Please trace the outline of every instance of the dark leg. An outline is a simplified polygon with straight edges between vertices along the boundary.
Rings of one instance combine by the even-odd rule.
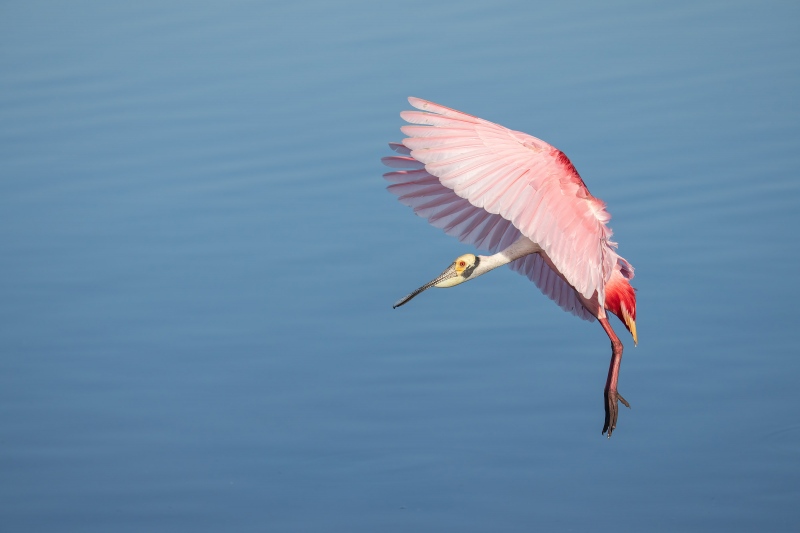
[[[604,391],[605,403],[605,420],[602,432],[610,438],[616,426],[618,415],[618,401],[630,408],[629,404],[617,391],[619,372],[623,350],[623,345],[611,327],[607,318],[600,318],[599,322],[611,340],[612,353],[607,380]]]

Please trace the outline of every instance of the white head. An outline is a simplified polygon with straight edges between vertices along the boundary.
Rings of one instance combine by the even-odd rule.
[[[403,305],[422,292],[431,287],[444,288],[452,287],[460,284],[470,279],[480,262],[480,258],[472,254],[465,254],[460,256],[439,276],[398,301],[394,304],[393,309]]]

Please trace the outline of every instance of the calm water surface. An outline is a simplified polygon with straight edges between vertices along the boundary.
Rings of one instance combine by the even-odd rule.
[[[800,526],[800,359],[796,339],[800,142],[799,8],[787,2],[689,2],[538,5],[527,2],[312,2],[17,3],[0,8],[0,522],[6,531],[797,531]],[[637,269],[640,347],[627,342],[619,389],[631,403],[610,442],[600,435],[608,342],[601,328],[563,313],[527,280],[505,269],[453,291],[430,291],[397,311],[390,304],[441,271],[456,255],[474,251],[430,227],[386,192],[379,159],[397,139],[407,95],[420,96],[534,134],[566,151],[594,194],[608,202],[621,252]]]

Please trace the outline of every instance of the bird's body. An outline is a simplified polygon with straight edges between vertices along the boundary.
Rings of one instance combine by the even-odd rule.
[[[598,319],[612,342],[612,358],[605,390],[606,419],[603,431],[611,435],[617,421],[617,400],[627,403],[617,392],[618,373],[622,354],[622,345],[608,322],[606,310],[619,317],[637,342],[635,293],[629,282],[633,275],[633,267],[616,253],[616,244],[610,240],[612,233],[606,224],[610,218],[602,201],[592,196],[572,164],[563,152],[532,136],[417,98],[409,98],[409,102],[420,111],[404,111],[400,116],[411,124],[400,129],[409,137],[390,146],[401,155],[382,158],[385,165],[399,169],[383,176],[393,183],[388,189],[431,223],[462,241],[492,252],[490,256],[462,255],[439,277],[398,302],[396,308],[429,287],[450,287],[472,279],[505,264],[525,275],[562,308],[586,320]]]

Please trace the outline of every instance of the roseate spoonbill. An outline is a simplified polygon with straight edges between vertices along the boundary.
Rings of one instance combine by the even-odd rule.
[[[575,168],[564,153],[540,139],[434,103],[411,97],[408,102],[419,111],[403,111],[400,116],[410,124],[400,128],[407,137],[400,143],[390,143],[390,147],[401,155],[382,158],[383,164],[399,170],[383,174],[391,184],[387,189],[430,223],[462,241],[491,252],[489,256],[467,254],[459,256],[442,274],[395,303],[396,309],[430,287],[451,287],[476,278],[504,264],[525,275],[563,309],[587,321],[598,320],[611,341],[612,355],[604,391],[605,419],[602,432],[610,438],[618,420],[618,402],[630,407],[617,390],[623,346],[609,323],[607,310],[621,319],[637,344],[635,291],[628,281],[634,277],[634,268],[616,252],[617,244],[611,241],[612,232],[606,224],[610,218],[603,201],[591,195]]]

